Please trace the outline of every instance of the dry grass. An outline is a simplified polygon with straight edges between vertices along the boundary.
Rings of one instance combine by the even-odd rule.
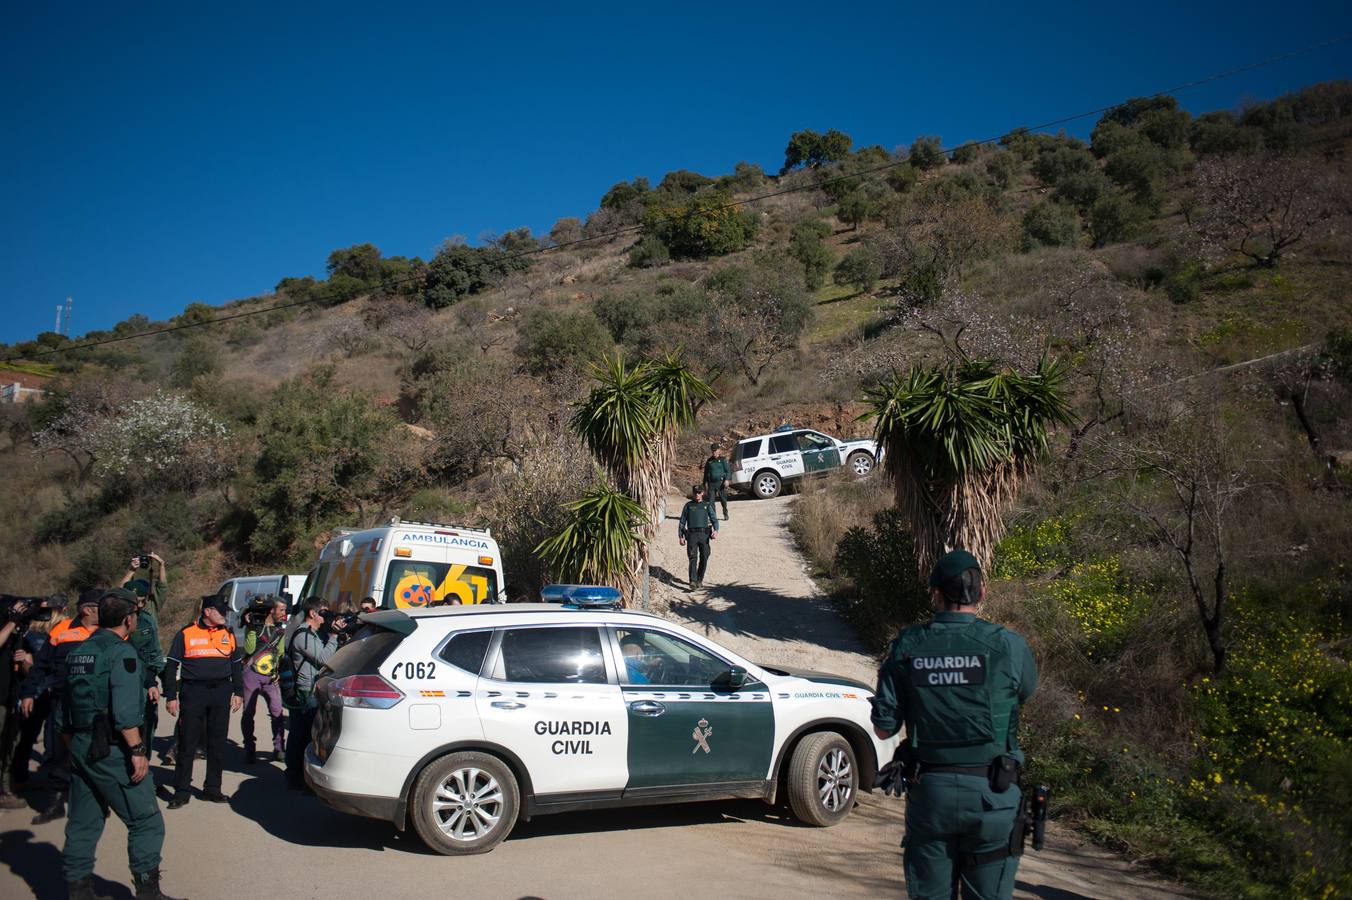
[[[802,487],[791,516],[790,526],[799,547],[809,559],[819,574],[831,573],[840,539],[852,528],[869,526],[875,513],[890,506],[893,500],[878,475],[860,481],[841,473],[826,480],[808,482]]]

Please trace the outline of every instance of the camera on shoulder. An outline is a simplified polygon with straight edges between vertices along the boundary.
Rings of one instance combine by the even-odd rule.
[[[241,613],[240,619],[247,628],[258,628],[266,624],[275,601],[272,597],[264,596],[253,598],[250,603]]]
[[[23,631],[34,621],[49,621],[55,613],[67,606],[67,599],[61,595],[53,595],[49,597],[25,596],[0,594],[0,624],[14,622],[18,630]]]

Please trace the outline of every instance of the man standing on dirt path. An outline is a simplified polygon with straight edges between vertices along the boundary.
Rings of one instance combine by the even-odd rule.
[[[892,644],[879,672],[872,721],[879,738],[889,738],[905,726],[906,739],[896,756],[907,781],[906,827],[903,840],[905,879],[910,898],[969,898],[1010,900],[1019,858],[1010,851],[1015,828],[1024,828],[1018,773],[1025,759],[1017,744],[1019,710],[1036,689],[1036,664],[1023,637],[974,615],[986,592],[978,560],[966,550],[954,550],[939,559],[928,581],[937,612],[931,621],[906,628]]]
[[[680,544],[686,547],[689,564],[688,582],[690,591],[703,588],[703,581],[711,549],[711,541],[716,537],[718,529],[718,518],[711,502],[706,502],[703,484],[695,484],[692,489],[692,499],[684,505],[678,523],[678,536]]]
[[[705,494],[711,506],[716,501],[721,502],[724,522],[728,520],[728,501],[726,485],[730,475],[728,460],[720,454],[718,444],[713,442],[710,446],[711,453],[703,467],[703,480],[705,488]]]

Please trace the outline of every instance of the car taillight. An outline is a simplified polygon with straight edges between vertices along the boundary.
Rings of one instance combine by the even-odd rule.
[[[344,707],[375,709],[388,709],[398,704],[404,697],[403,692],[379,675],[352,675],[337,679],[329,685],[328,695]]]

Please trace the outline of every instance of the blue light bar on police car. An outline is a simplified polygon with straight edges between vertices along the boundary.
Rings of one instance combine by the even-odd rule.
[[[620,592],[613,587],[596,585],[562,584],[553,584],[543,587],[540,598],[545,602],[559,603],[579,609],[608,608],[620,606],[622,598]]]

